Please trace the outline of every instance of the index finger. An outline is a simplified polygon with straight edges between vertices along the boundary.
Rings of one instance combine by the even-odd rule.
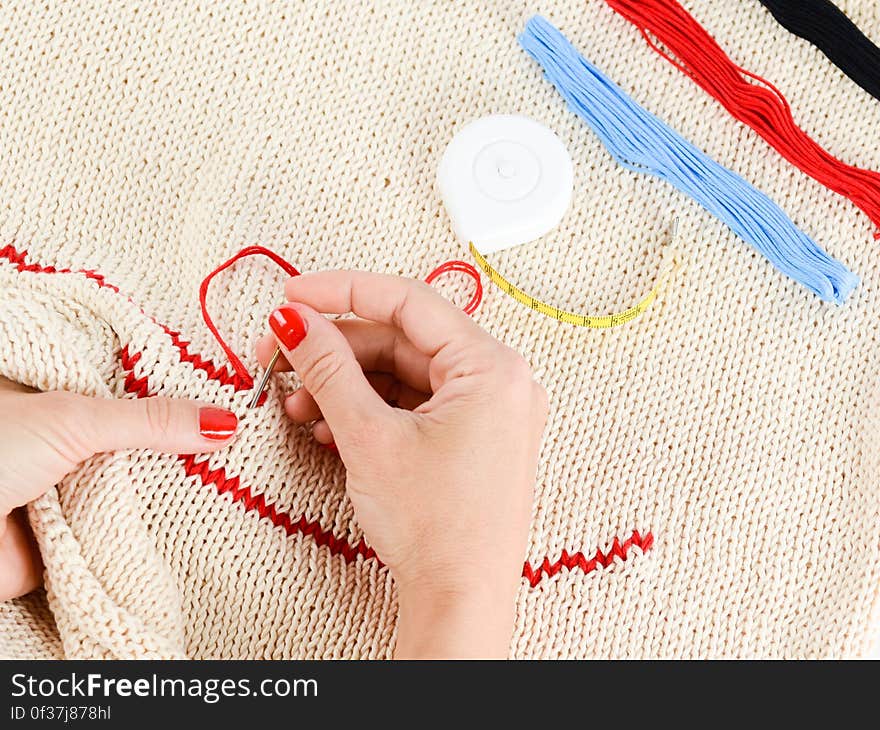
[[[304,303],[321,312],[336,314],[353,313],[364,319],[395,325],[401,329],[416,348],[432,357],[452,341],[470,340],[489,336],[468,315],[444,298],[430,286],[415,279],[361,271],[336,270],[310,273],[289,279],[285,286],[285,294],[289,300]]]

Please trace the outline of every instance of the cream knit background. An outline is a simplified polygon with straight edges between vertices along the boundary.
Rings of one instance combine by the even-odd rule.
[[[575,199],[560,228],[544,239],[491,257],[510,279],[560,306],[599,314],[628,306],[651,286],[673,215],[682,217],[677,252],[687,265],[651,312],[629,326],[606,332],[577,329],[542,318],[490,288],[476,319],[529,359],[553,404],[542,455],[528,558],[533,565],[566,551],[591,553],[636,530],[655,534],[654,549],[588,575],[576,569],[521,588],[512,657],[848,656],[867,651],[880,585],[878,250],[869,221],[849,203],[799,172],[646,45],[636,30],[599,0],[448,2],[17,2],[0,4],[0,239],[47,266],[97,269],[137,304],[76,274],[28,274],[0,261],[0,373],[36,386],[124,397],[119,348],[143,353],[135,369],[155,393],[202,398],[233,409],[244,419],[238,441],[210,460],[297,518],[304,514],[353,544],[361,535],[343,493],[341,464],[282,418],[277,381],[264,408],[245,414],[248,393],[220,385],[181,361],[169,338],[139,307],[192,340],[191,351],[224,362],[199,316],[196,293],[203,275],[246,244],[264,243],[304,270],[351,267],[422,277],[443,260],[468,257],[453,235],[433,183],[438,159],[455,130],[490,112],[525,113],[560,134],[575,159]],[[371,561],[347,563],[307,537],[290,536],[184,472],[176,457],[128,451],[94,458],[30,510],[46,563],[47,590],[0,606],[0,655],[16,657],[387,657],[394,643],[396,601],[391,579]],[[554,21],[584,54],[648,109],[774,198],[796,222],[864,279],[845,307],[829,306],[777,272],[726,228],[668,185],[618,168],[593,134],[571,114],[514,39],[535,11]],[[685,4],[739,63],[779,85],[803,128],[845,161],[880,170],[880,106],[809,45],[789,34],[754,0],[706,0]],[[218,279],[209,302],[215,319],[253,372],[252,347],[281,291],[282,274],[265,261],[249,259]],[[880,41],[880,4],[870,0],[839,3],[876,42]],[[463,302],[468,283],[450,281],[443,291]]]

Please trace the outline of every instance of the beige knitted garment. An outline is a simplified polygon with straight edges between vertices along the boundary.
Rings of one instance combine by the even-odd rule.
[[[488,284],[478,323],[527,357],[553,403],[538,474],[536,502],[511,657],[810,657],[863,655],[871,643],[880,586],[880,343],[876,323],[880,260],[870,221],[849,202],[802,174],[656,53],[601,0],[177,3],[92,0],[61,4],[9,0],[0,14],[0,374],[41,389],[66,389],[108,398],[154,394],[198,398],[235,410],[242,420],[235,444],[209,458],[122,452],[94,457],[33,505],[29,514],[46,564],[46,590],[0,606],[0,654],[7,657],[380,658],[390,656],[395,639],[396,595],[390,575],[369,553],[345,496],[342,464],[284,418],[279,399],[293,381],[273,380],[266,404],[248,413],[249,390],[237,380],[201,319],[196,292],[207,272],[246,245],[265,244],[303,270],[358,268],[422,278],[445,259],[470,257],[453,233],[435,186],[436,165],[448,141],[466,122],[490,113],[521,113],[547,124],[567,144],[575,163],[575,200],[558,229],[541,240],[488,257],[515,284],[561,307],[598,315],[624,309],[651,289],[675,215],[681,222],[674,252],[684,265],[644,317],[609,332],[574,328],[533,313]],[[782,274],[699,206],[660,180],[624,171],[574,115],[515,41],[527,18],[538,11],[555,23],[585,55],[642,105],[777,201],[796,223],[863,279],[845,306],[828,305]],[[850,164],[880,170],[880,106],[810,45],[786,32],[755,0],[691,0],[685,5],[738,63],[779,85],[801,127]],[[216,323],[254,374],[253,347],[282,291],[283,274],[265,259],[250,258],[216,278],[207,301]],[[880,42],[880,5],[870,0],[838,3],[875,42]],[[455,274],[436,284],[454,301],[465,302],[473,283]]]

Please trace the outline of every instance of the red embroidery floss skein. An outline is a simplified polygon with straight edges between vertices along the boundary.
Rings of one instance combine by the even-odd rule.
[[[735,64],[708,32],[675,0],[606,0],[609,6],[637,27],[650,47],[683,72],[724,106],[730,114],[753,129],[787,160],[825,186],[851,200],[880,230],[880,173],[848,165],[825,150],[795,123],[789,104],[783,95],[773,84]],[[874,233],[874,239],[880,239],[879,230]]]

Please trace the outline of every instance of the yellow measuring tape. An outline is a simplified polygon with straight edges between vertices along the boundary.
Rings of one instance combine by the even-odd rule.
[[[608,315],[586,315],[567,311],[546,303],[533,297],[511,283],[489,264],[471,241],[469,248],[477,264],[493,283],[518,302],[550,318],[573,325],[600,329],[609,328],[624,324],[638,317],[647,310],[663,289],[669,276],[678,269],[678,263],[674,261],[672,267],[661,272],[655,285],[648,294],[635,305],[621,312]]]

